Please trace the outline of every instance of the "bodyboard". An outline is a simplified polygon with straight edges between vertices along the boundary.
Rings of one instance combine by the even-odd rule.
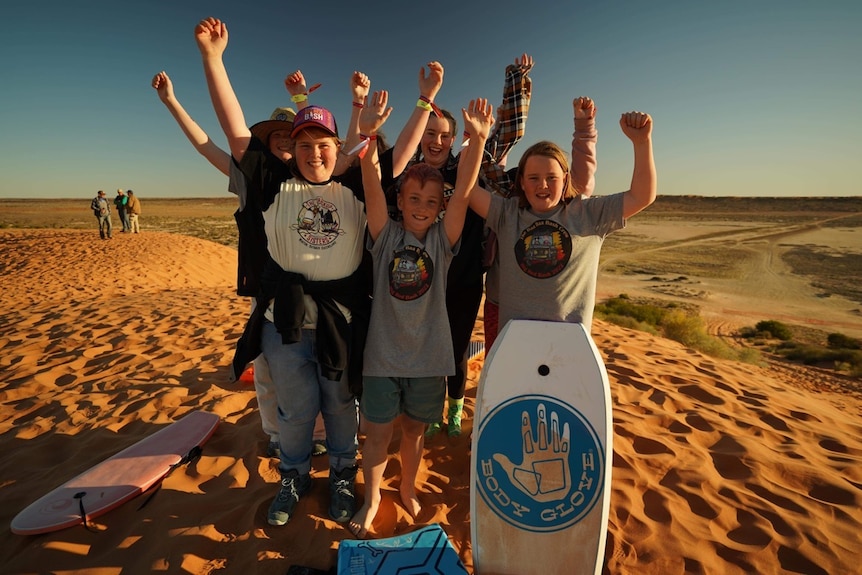
[[[392,537],[373,540],[342,540],[339,546],[337,557],[337,575],[393,575],[397,574],[458,575],[467,575],[467,571],[443,529],[436,523],[412,532]]]
[[[196,411],[165,427],[105,460],[56,488],[18,513],[11,523],[11,531],[16,534],[29,535],[45,533],[74,526],[104,514],[147,490],[167,475],[173,466],[181,462],[192,449],[205,443],[213,433],[221,418],[213,413]]]
[[[587,330],[580,324],[513,319],[505,326],[487,355],[477,391],[471,457],[471,530],[474,566],[479,575],[523,575],[557,573],[600,574],[603,564],[609,508],[612,455],[612,409],[609,383],[604,364]]]

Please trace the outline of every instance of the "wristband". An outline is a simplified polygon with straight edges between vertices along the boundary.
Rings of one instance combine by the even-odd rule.
[[[291,98],[292,102],[299,104],[300,103],[308,101],[308,97],[307,93],[303,93],[301,94],[292,95]]]
[[[354,101],[352,104],[353,107],[361,109],[364,108],[364,104],[362,102],[358,102]]]
[[[364,141],[369,140],[374,140],[378,139],[376,134],[368,135],[360,134],[360,138]]]
[[[428,111],[432,113],[433,109],[432,105],[428,102],[420,98],[416,103],[416,107],[418,107]]]
[[[442,118],[443,114],[437,105],[433,103],[430,99],[422,95],[420,95],[416,105],[421,108],[430,112],[433,112],[438,118]]]

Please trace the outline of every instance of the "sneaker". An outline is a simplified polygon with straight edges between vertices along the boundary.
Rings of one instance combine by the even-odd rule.
[[[280,446],[279,442],[275,441],[270,441],[267,446],[266,451],[266,456],[272,458],[280,458]]]
[[[295,470],[291,470],[281,479],[281,488],[269,508],[267,520],[270,525],[279,526],[285,525],[290,519],[293,513],[294,508],[302,495],[306,493],[311,487],[312,483],[310,475],[307,473],[301,475]]]
[[[441,431],[442,427],[442,420],[428,425],[428,427],[425,432],[425,438],[431,438]]]
[[[448,423],[448,435],[451,437],[455,437],[460,436],[462,431],[461,426],[462,414],[463,412],[464,398],[458,399],[449,398],[448,401],[449,402],[447,415]]]
[[[323,455],[327,453],[327,448],[324,440],[314,440],[312,444],[312,456],[318,456]]]
[[[329,510],[330,517],[336,521],[342,523],[348,522],[353,516],[355,512],[355,504],[354,485],[358,467],[354,466],[345,468],[340,472],[336,472],[334,468],[330,468],[329,483],[331,499]]]

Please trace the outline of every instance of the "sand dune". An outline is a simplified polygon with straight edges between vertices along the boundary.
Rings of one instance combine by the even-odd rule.
[[[327,569],[334,563],[338,542],[351,534],[327,517],[327,461],[314,459],[314,489],[301,501],[301,514],[284,527],[269,527],[264,518],[279,478],[274,462],[263,455],[265,445],[252,388],[230,380],[228,366],[249,305],[234,294],[236,251],[210,242],[166,233],[117,234],[113,241],[100,241],[93,230],[0,230],[0,444],[4,456],[0,465],[0,572],[81,574],[182,573],[285,573],[292,563]],[[605,572],[614,574],[751,573],[849,574],[858,572],[862,535],[862,401],[857,382],[813,369],[777,364],[762,367],[712,359],[676,343],[597,321],[593,336],[607,364],[614,401],[613,488]],[[177,469],[142,510],[137,499],[95,520],[92,532],[80,526],[39,536],[14,536],[7,526],[18,511],[50,489],[197,408],[219,414],[223,421],[195,464]],[[469,436],[480,360],[472,361],[465,434],[460,438],[438,437],[428,442],[420,478],[424,509],[417,524],[441,523],[467,567],[472,569],[469,521]],[[390,462],[384,482],[384,502],[373,528],[379,537],[408,532],[416,526],[398,502],[398,460]]]

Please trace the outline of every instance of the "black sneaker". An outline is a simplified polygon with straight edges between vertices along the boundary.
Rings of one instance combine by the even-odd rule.
[[[295,470],[291,470],[281,479],[281,488],[269,508],[267,520],[270,525],[279,526],[286,524],[290,519],[293,513],[294,508],[300,497],[310,489],[312,483],[310,475],[307,473],[301,475]]]
[[[354,466],[345,468],[340,472],[336,472],[334,468],[330,468],[329,484],[331,499],[329,510],[330,517],[336,521],[342,523],[348,522],[353,516],[355,512],[355,504],[354,485],[358,467]]]

